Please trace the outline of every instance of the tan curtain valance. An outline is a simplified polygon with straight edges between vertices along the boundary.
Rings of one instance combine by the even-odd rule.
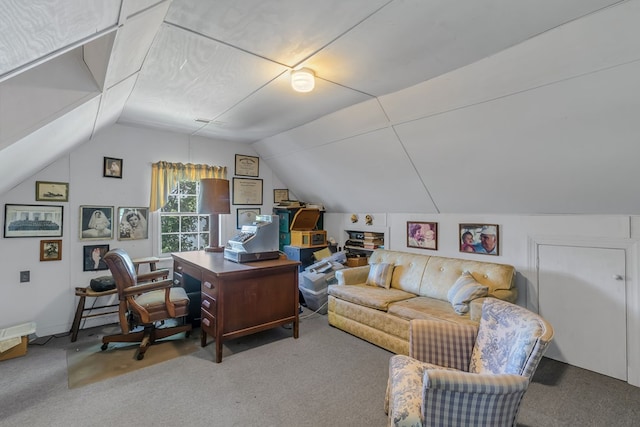
[[[151,191],[150,208],[151,212],[161,209],[167,203],[169,194],[174,189],[178,182],[183,180],[196,181],[205,178],[213,178],[226,179],[227,173],[227,166],[213,166],[201,164],[194,164],[188,163],[186,164],[161,161],[152,165]]]

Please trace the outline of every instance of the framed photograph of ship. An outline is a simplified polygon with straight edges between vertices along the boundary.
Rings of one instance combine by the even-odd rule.
[[[63,206],[45,205],[33,205],[5,204],[4,238],[23,237],[61,237],[63,232]]]
[[[36,181],[36,201],[43,201],[66,202],[68,201],[69,185],[68,183],[58,182],[54,182]]]

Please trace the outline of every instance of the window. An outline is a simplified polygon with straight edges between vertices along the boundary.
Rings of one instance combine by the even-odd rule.
[[[203,249],[209,244],[209,215],[198,215],[197,210],[197,202],[199,187],[199,182],[193,181],[180,181],[177,186],[169,195],[167,204],[160,211],[160,246],[162,254]]]

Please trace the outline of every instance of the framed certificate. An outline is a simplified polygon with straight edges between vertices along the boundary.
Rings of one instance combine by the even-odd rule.
[[[233,182],[232,205],[263,205],[263,179],[238,178],[233,177]]]
[[[254,156],[235,154],[235,175],[243,176],[258,177],[259,175],[259,158]]]
[[[274,203],[277,204],[283,201],[289,200],[289,193],[288,189],[275,189],[273,190],[274,194]]]

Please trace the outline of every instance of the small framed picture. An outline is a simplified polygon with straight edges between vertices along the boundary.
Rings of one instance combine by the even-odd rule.
[[[288,189],[275,189],[273,190],[274,196],[274,203],[277,204],[283,201],[289,200],[289,193]]]
[[[235,154],[235,175],[242,176],[259,177],[259,158],[254,156]]]
[[[108,270],[108,267],[104,261],[104,256],[109,250],[109,244],[103,244],[101,245],[87,245],[83,247],[83,271],[91,271]]]
[[[147,221],[149,209],[148,207],[120,207],[118,210],[118,240],[133,240],[148,239],[148,226]]]
[[[499,226],[495,224],[459,224],[459,248],[460,252],[476,253],[490,255],[499,255]]]
[[[241,229],[243,225],[251,225],[255,220],[257,215],[260,215],[262,209],[258,208],[237,208],[237,229]]]
[[[54,182],[36,181],[36,201],[46,201],[67,202],[68,200],[69,184],[61,182]]]
[[[40,245],[40,261],[57,261],[61,260],[62,250],[62,240],[41,240]]]
[[[407,221],[407,247],[426,249],[437,250],[438,231],[436,222],[425,222]]]
[[[61,237],[63,234],[63,206],[43,205],[29,205],[5,204],[4,233],[4,238],[23,237]]]
[[[108,240],[113,239],[114,235],[113,218],[114,208],[110,206],[80,206],[80,240]]]
[[[104,157],[103,174],[104,177],[117,178],[122,178],[123,166],[123,160],[118,158]]]

